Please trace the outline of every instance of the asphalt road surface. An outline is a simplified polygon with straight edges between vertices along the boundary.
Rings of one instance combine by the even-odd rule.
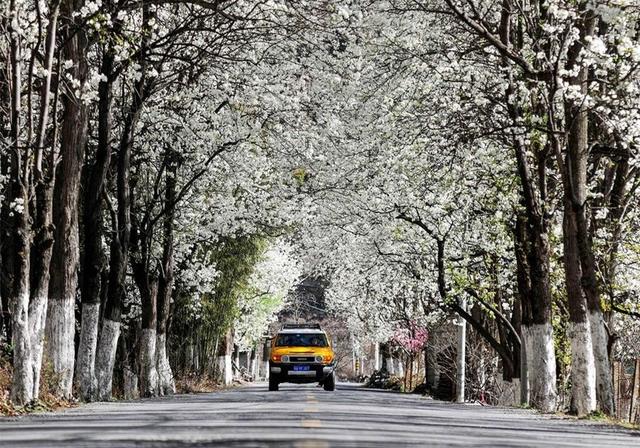
[[[268,392],[265,383],[209,394],[187,395],[130,402],[95,403],[60,413],[35,415],[18,418],[0,418],[0,447],[208,447],[313,447],[470,446],[503,447],[518,446],[589,447],[640,447],[640,432],[623,430],[587,422],[541,416],[531,411],[445,403],[420,397],[366,389],[341,383],[335,392],[327,392],[312,385],[281,385],[280,392]]]

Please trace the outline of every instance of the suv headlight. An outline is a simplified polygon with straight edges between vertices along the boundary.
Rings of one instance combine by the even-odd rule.
[[[288,363],[289,361],[289,356],[287,355],[283,355],[281,359],[282,362],[284,363]]]
[[[323,362],[324,359],[323,356],[317,355],[319,356],[315,356],[315,362],[319,363]]]

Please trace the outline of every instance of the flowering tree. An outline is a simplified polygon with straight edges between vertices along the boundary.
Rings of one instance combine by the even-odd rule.
[[[522,401],[551,412],[558,406],[557,376],[566,370],[555,349],[570,345],[571,405],[575,413],[613,412],[610,356],[632,356],[632,338],[638,311],[638,139],[640,135],[638,6],[627,0],[529,2],[525,0],[305,1],[274,0],[253,2],[7,1],[0,13],[0,159],[1,275],[2,332],[13,348],[13,401],[24,404],[37,397],[43,356],[56,372],[58,396],[70,397],[74,375],[82,400],[109,399],[123,363],[136,372],[142,395],[173,393],[173,366],[214,352],[227,357],[234,333],[237,346],[253,347],[302,272],[328,279],[328,308],[343,317],[359,344],[403,338],[411,354],[423,348],[420,329],[460,315],[501,361],[504,380],[521,379]],[[171,336],[183,336],[189,356],[178,354]],[[76,323],[74,307],[79,288],[82,318]],[[79,347],[74,353],[77,323]]]

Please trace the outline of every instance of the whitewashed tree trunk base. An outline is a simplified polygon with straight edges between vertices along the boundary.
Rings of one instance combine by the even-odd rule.
[[[100,304],[86,303],[82,305],[81,331],[76,366],[76,381],[81,399],[85,401],[94,401],[97,397],[97,381],[95,372],[96,354],[98,339],[98,333]]]
[[[18,405],[23,405],[27,404],[33,400],[33,389],[34,391],[31,345],[28,322],[28,313],[29,295],[25,294],[13,300],[15,305],[12,309],[12,328],[13,358],[14,362],[13,371],[13,379],[11,391],[11,398],[14,403]]]
[[[568,334],[571,342],[571,409],[579,416],[583,416],[587,415],[596,409],[595,365],[594,361],[590,327],[589,321],[581,323],[570,323]]]
[[[158,375],[156,367],[156,329],[142,329],[140,341],[140,392],[142,396],[147,397],[158,396]]]
[[[49,301],[48,310],[47,329],[46,333],[47,337],[47,360],[51,363],[54,374],[59,378],[56,394],[65,398],[72,398],[72,392],[75,356],[75,349],[74,345],[75,335],[75,314],[74,310],[75,302],[75,297],[68,297],[60,299],[56,298]]]
[[[222,356],[218,356],[217,361],[217,370],[219,373],[221,382],[226,386],[232,385],[233,377],[232,366],[231,355],[224,355]]]
[[[269,363],[268,361],[264,361],[262,364],[263,374],[262,378],[263,378],[266,380],[268,380],[269,376]]]
[[[249,368],[249,372],[251,376],[254,380],[257,378],[257,369],[258,363],[256,358],[252,359],[249,362],[250,367]]]
[[[604,320],[601,312],[591,311],[589,317],[591,328],[593,351],[596,373],[596,393],[597,403],[600,409],[607,414],[612,416],[615,411],[615,405],[613,389],[613,383],[610,360],[608,354],[608,335],[606,331]]]
[[[110,400],[112,395],[112,381],[118,341],[120,334],[120,323],[108,319],[104,319],[97,350],[95,370],[98,386],[98,399],[106,401]]]
[[[32,384],[33,390],[32,395],[32,399],[38,399],[39,395],[42,361],[44,349],[45,326],[46,322],[47,308],[48,297],[33,298],[29,306],[29,320],[30,346],[32,358],[31,364],[33,375]]]
[[[526,357],[528,368],[527,368],[529,383],[529,396],[531,405],[543,412],[555,412],[556,408],[557,393],[556,382],[556,368],[555,353],[553,339],[553,329],[551,323],[547,324],[536,324],[529,326],[523,326],[522,329],[526,343]]]
[[[166,334],[161,334],[157,335],[156,350],[156,360],[158,377],[159,393],[161,395],[172,395],[176,393],[175,383],[171,368],[168,359],[166,349]]]

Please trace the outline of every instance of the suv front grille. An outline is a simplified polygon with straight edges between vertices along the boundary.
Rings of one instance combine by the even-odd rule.
[[[291,356],[290,358],[290,362],[314,362],[315,358],[314,356]]]

